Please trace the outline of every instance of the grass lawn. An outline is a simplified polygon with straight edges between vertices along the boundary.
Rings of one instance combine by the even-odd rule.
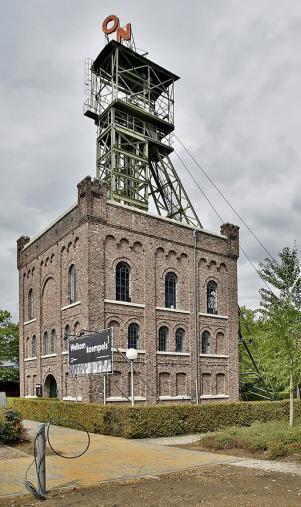
[[[264,423],[260,422],[253,423],[248,427],[231,427],[217,432],[211,435],[205,437],[199,442],[202,448],[214,450],[236,450],[238,449],[247,451],[268,459],[275,459],[283,457],[288,457],[294,460],[301,462],[301,421],[297,421],[294,427],[289,427],[287,419],[280,421],[273,421]]]

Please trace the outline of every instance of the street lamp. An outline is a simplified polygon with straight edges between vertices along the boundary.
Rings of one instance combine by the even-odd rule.
[[[130,361],[131,369],[131,405],[134,406],[134,376],[133,365],[133,361],[137,359],[138,355],[137,349],[131,348],[126,351],[126,356],[129,361]]]

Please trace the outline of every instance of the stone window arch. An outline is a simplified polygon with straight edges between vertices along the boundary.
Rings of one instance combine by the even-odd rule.
[[[217,283],[213,280],[209,280],[207,284],[207,313],[210,314],[218,314],[218,300]]]
[[[136,323],[131,323],[128,328],[128,348],[133,348],[138,350],[140,345],[140,332],[139,325]]]
[[[162,326],[159,328],[158,335],[158,350],[161,351],[167,351],[168,345],[168,334],[169,334],[167,326]]]
[[[71,264],[69,268],[69,301],[71,305],[77,301],[77,277],[76,268],[75,264]]]
[[[116,269],[116,300],[121,301],[127,302],[131,302],[130,286],[131,278],[131,270],[130,265],[123,261],[117,264]]]
[[[29,321],[34,319],[34,293],[32,288],[30,288],[28,292],[28,314],[27,316]]]
[[[201,346],[202,354],[209,354],[210,352],[210,339],[211,337],[209,331],[206,330],[202,332],[201,339]]]
[[[184,352],[185,350],[185,331],[183,328],[179,328],[176,330],[175,337],[175,351],[178,352]]]
[[[168,308],[176,308],[177,298],[177,275],[173,272],[171,271],[165,274],[165,307]]]

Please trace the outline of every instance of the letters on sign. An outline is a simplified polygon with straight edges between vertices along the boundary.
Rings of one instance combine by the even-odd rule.
[[[117,42],[121,43],[122,39],[127,41],[131,40],[132,33],[131,24],[132,23],[127,23],[125,27],[120,27],[120,23],[119,18],[115,15],[110,15],[105,18],[105,19],[102,24],[102,28],[103,32],[107,35],[111,34],[116,31],[116,36]]]

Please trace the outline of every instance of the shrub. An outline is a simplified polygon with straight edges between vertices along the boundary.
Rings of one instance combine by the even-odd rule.
[[[212,435],[203,438],[200,443],[203,448],[219,450],[244,449],[256,453],[264,453],[265,457],[273,459],[285,456],[292,456],[297,459],[301,460],[301,424],[298,424],[293,428],[289,426],[287,420],[279,420],[281,421],[259,422],[254,422],[248,427],[232,427],[219,431]]]
[[[232,426],[249,426],[252,422],[278,420],[288,417],[289,407],[288,401],[260,402],[216,403],[196,405],[172,405],[140,406],[132,407],[128,406],[79,403],[64,401],[59,401],[31,399],[11,398],[9,401],[10,405],[22,413],[23,418],[31,419],[43,422],[51,421],[56,424],[68,427],[79,428],[79,423],[91,432],[128,438],[141,438],[171,436],[183,434],[208,432]],[[295,401],[295,410],[296,416],[301,416],[301,401]]]
[[[21,413],[13,409],[0,408],[0,443],[5,444],[10,443],[14,443],[19,442],[24,439],[26,431],[22,423],[22,417]]]

